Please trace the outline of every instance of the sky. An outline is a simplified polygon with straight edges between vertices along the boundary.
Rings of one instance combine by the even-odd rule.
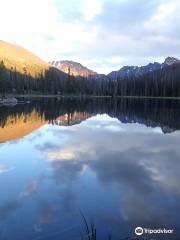
[[[180,58],[180,18],[180,0],[0,0],[0,39],[23,46],[46,61],[59,60],[70,60],[77,61],[99,73],[108,73],[113,70],[117,70],[126,65],[144,65],[156,61],[163,62],[167,56],[172,56]]]

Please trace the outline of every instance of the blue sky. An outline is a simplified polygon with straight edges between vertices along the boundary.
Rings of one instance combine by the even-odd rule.
[[[67,59],[77,61],[100,73],[106,73],[118,69],[124,65],[141,65],[156,61],[162,62],[166,56],[171,56],[180,57],[180,40],[180,1],[178,0],[79,0],[0,0],[0,39],[21,45],[39,56],[46,61]]]

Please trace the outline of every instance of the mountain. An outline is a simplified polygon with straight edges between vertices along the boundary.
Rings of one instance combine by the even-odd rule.
[[[155,62],[142,67],[134,66],[123,66],[120,70],[112,72],[107,75],[99,74],[78,63],[71,61],[54,61],[48,64],[27,50],[19,46],[2,41],[0,41],[0,95],[4,96],[8,94],[49,94],[65,96],[143,96],[180,97],[180,60],[169,56],[162,64]]]
[[[148,65],[139,67],[137,66],[125,66],[120,69],[121,70],[115,71],[114,71],[108,74],[107,76],[110,78],[114,78],[121,77],[121,78],[134,75],[141,75],[158,70],[159,68],[160,70],[162,66],[163,65],[157,62],[153,62],[155,63],[149,63]]]
[[[48,63],[44,61],[29,51],[17,45],[13,44],[0,40],[0,96],[10,93],[26,94],[28,93],[32,94],[33,93],[57,94],[62,85],[62,82],[64,82],[68,79],[68,75],[54,67]]]
[[[34,54],[20,46],[16,45],[0,40],[0,63],[4,65],[7,69],[11,70],[16,69],[17,72],[23,74],[27,74],[33,77],[34,77],[49,69],[50,65],[36,56]]]
[[[167,57],[164,62],[164,65],[171,65],[176,64],[180,64],[180,60],[176,58],[172,57]]]
[[[180,64],[180,60],[176,58],[172,57],[167,57],[163,63],[162,64],[157,62],[146,64],[148,65],[142,66],[124,66],[120,69],[117,71],[113,71],[107,75],[103,74],[99,74],[91,70],[79,63],[72,61],[67,60],[61,61],[53,61],[48,63],[65,73],[72,75],[76,77],[78,76],[85,77],[92,77],[95,79],[103,79],[107,80],[108,78],[113,79],[119,77],[124,78],[122,77],[133,76],[139,76],[159,70],[167,66],[169,66],[175,64]]]
[[[147,65],[139,67],[137,66],[125,66],[121,68],[121,69],[117,71],[113,71],[107,75],[110,79],[118,78],[119,77],[121,78],[131,76],[141,76],[148,73],[154,72],[154,71],[162,69],[168,66],[170,66],[174,64],[180,64],[180,60],[176,59],[178,58],[171,57],[167,57],[163,63],[161,64],[157,62],[151,63],[150,63]]]
[[[97,75],[97,73],[89,69],[81,64],[77,62],[65,60],[61,61],[55,61],[49,62],[51,65],[57,68],[67,74],[74,75],[72,76],[78,77],[76,76],[85,77],[91,77]]]

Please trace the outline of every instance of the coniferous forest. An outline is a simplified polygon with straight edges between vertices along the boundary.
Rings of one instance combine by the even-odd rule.
[[[103,74],[99,74],[89,69],[78,63],[71,61],[56,61],[49,63],[45,62],[35,55],[27,50],[19,46],[2,41],[0,41],[0,95],[15,94],[35,94],[69,96],[110,96],[114,97],[119,96],[170,97],[180,97],[180,60],[172,57],[167,57],[164,63],[151,63],[145,66],[140,67],[134,66],[126,66],[117,71],[112,72],[107,75]]]
[[[180,64],[175,64],[144,74],[132,74],[121,77],[111,78],[107,77],[97,78],[92,76],[88,77],[80,77],[69,74],[64,73],[53,67],[50,68],[33,77],[24,69],[24,73],[19,73],[15,68],[7,69],[2,61],[0,65],[0,90],[1,94],[7,94],[11,93],[22,94],[47,94],[70,95],[83,96],[81,95],[104,96],[133,96],[176,97],[180,97]]]

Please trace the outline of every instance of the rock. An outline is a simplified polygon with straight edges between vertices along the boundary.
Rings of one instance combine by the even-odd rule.
[[[6,97],[4,98],[0,98],[0,104],[9,106],[10,105],[15,105],[19,102],[18,101],[15,97]]]

